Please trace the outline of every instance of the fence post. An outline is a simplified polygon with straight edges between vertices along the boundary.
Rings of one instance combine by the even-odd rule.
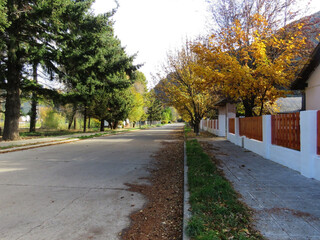
[[[263,156],[267,159],[270,159],[270,148],[272,144],[272,128],[271,119],[271,115],[263,115],[262,120],[262,139],[265,149],[265,156]]]
[[[305,111],[300,112],[300,128],[301,132],[300,137],[301,147],[301,151],[300,170],[303,175],[310,178],[315,177],[315,172],[316,174],[315,167],[316,169],[315,163],[315,159],[317,155],[317,129],[317,111],[313,110]]]
[[[223,115],[219,115],[219,133],[218,135],[222,137],[226,137],[226,127],[227,129],[226,122],[226,116],[225,114]]]

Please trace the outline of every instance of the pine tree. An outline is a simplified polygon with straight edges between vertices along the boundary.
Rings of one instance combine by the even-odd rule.
[[[41,51],[50,51],[58,46],[57,36],[64,25],[64,21],[63,17],[70,17],[81,14],[89,8],[91,1],[87,1],[75,2],[71,0],[59,0],[27,1],[10,0],[6,2],[7,18],[10,25],[6,25],[0,33],[1,44],[0,75],[0,80],[1,88],[6,90],[5,123],[3,138],[5,140],[13,140],[19,138],[19,133],[18,129],[19,125],[20,109],[20,89],[25,85],[24,81],[27,77],[25,70],[30,61],[35,59],[34,49]],[[81,13],[69,10],[76,9],[71,6],[77,6],[77,10],[82,9]]]
[[[132,64],[134,56],[128,57],[121,45],[120,41],[114,36],[112,23],[109,19],[112,14],[94,16],[88,15],[77,24],[77,28],[73,29],[73,38],[67,39],[64,43],[63,57],[61,63],[65,71],[65,80],[71,84],[73,90],[69,94],[83,106],[84,118],[85,123],[88,115],[88,111],[92,112],[91,108],[95,101],[105,101],[101,99],[108,95],[103,92],[109,93],[114,91],[114,89],[122,89],[130,86],[134,78],[134,72],[139,67]],[[83,130],[86,131],[86,123]],[[100,112],[98,115],[102,115]]]

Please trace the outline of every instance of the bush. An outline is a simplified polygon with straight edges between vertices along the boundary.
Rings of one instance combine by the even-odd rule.
[[[41,127],[43,128],[52,129],[62,129],[66,128],[66,122],[65,117],[64,117],[60,114],[53,110],[48,110],[45,115],[43,120],[42,123]]]

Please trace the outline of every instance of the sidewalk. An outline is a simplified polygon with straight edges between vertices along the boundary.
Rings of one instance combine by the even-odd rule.
[[[265,159],[245,149],[239,147],[227,141],[223,138],[213,138],[204,140],[212,146],[212,152],[222,163],[222,168],[227,178],[232,183],[234,187],[242,196],[241,200],[254,210],[254,220],[256,228],[268,239],[273,240],[320,240],[320,182],[316,180],[306,178],[295,171],[273,162]]]
[[[36,147],[52,145],[62,143],[77,141],[79,140],[79,137],[85,136],[89,136],[97,134],[102,132],[89,132],[85,133],[81,133],[51,137],[43,137],[28,139],[24,139],[13,141],[0,141],[0,153],[3,153],[13,151],[22,150]],[[106,136],[109,132],[105,132]]]

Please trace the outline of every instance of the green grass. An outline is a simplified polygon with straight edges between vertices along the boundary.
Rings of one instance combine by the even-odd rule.
[[[193,131],[192,130],[189,125],[188,126],[186,122],[184,129],[184,133],[186,138],[187,138],[189,132]]]
[[[66,130],[48,131],[39,130],[36,132],[21,132],[19,133],[21,137],[42,137],[57,136],[70,135],[84,132],[82,131],[70,131]]]
[[[263,239],[259,234],[250,227],[250,212],[248,208],[237,199],[237,194],[230,184],[222,175],[208,155],[204,153],[200,145],[197,140],[187,141],[187,158],[189,170],[188,177],[190,196],[190,203],[192,210],[192,216],[187,227],[187,232],[192,239],[199,240],[206,240],[235,239],[239,240],[252,239]]]
[[[11,148],[18,147],[21,145],[9,145],[11,146],[0,147],[0,150],[10,149]]]
[[[77,137],[80,139],[86,139],[98,137],[105,135],[110,134],[110,132],[102,132],[104,133],[99,133],[92,135],[83,136]]]

